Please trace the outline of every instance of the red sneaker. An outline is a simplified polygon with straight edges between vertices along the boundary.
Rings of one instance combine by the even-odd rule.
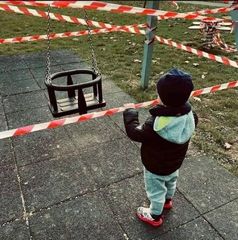
[[[150,211],[150,209],[149,208],[139,207],[137,210],[137,216],[140,220],[149,224],[155,227],[159,227],[163,223],[163,219],[161,215],[160,215],[155,218],[152,217]]]
[[[164,206],[164,209],[169,210],[173,207],[173,204],[172,199],[166,199]]]

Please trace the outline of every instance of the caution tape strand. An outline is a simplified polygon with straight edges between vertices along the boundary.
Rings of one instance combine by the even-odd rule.
[[[127,107],[120,107],[116,108],[111,109],[98,112],[94,112],[75,117],[62,118],[62,119],[55,120],[48,122],[31,125],[26,126],[1,132],[0,133],[0,139],[3,139],[11,137],[20,136],[32,133],[33,132],[60,127],[66,125],[74,123],[77,123],[105,116],[111,116],[124,111]],[[234,88],[238,86],[238,81],[234,81],[232,82],[226,83],[202,89],[196,90],[191,93],[191,96],[198,96],[204,94],[216,92],[221,90],[230,88]],[[159,103],[159,99],[155,99],[155,100],[139,103],[134,104],[135,109],[144,108],[153,105],[155,105]]]

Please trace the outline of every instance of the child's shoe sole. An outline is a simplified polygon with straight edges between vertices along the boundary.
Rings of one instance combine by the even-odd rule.
[[[158,220],[160,221],[150,220],[148,218],[144,217],[141,215],[137,213],[136,212],[137,217],[142,221],[151,225],[154,227],[158,227],[162,225],[163,224],[163,220],[162,217]]]

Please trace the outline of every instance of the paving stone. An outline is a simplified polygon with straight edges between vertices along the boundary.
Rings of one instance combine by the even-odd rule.
[[[3,115],[4,113],[2,100],[1,102],[1,96],[0,98],[0,115]]]
[[[216,162],[205,156],[203,157],[191,157],[185,161],[181,170],[179,179],[178,184],[179,189],[194,206],[202,213],[204,213],[224,204],[238,197],[238,192],[237,177],[233,176],[227,171],[223,168],[218,166]]]
[[[103,118],[98,118],[76,124],[66,125],[65,127],[67,130],[70,136],[74,141],[78,147],[79,149],[83,149],[89,146],[94,146],[100,143],[108,142],[125,136],[115,124],[107,117],[101,117]]]
[[[4,111],[3,104],[2,97],[0,94],[0,115],[4,115],[5,114]]]
[[[0,169],[2,169],[3,171],[4,167],[14,166],[14,154],[12,144],[10,139],[1,139],[0,142],[0,153],[1,151],[0,158]]]
[[[112,81],[108,79],[104,78],[104,75],[102,78],[102,84],[103,94],[111,94],[109,93],[113,94],[112,93],[122,92],[121,88],[120,88]]]
[[[10,81],[10,77],[11,79],[9,72],[0,72],[0,78],[1,82],[0,80],[1,83],[5,81],[6,83],[6,81]]]
[[[104,98],[107,103],[106,109],[107,107],[107,109],[124,106],[124,104],[131,103],[136,103],[135,99],[123,92],[116,92],[118,93],[109,94],[104,97]],[[124,124],[123,119],[123,113],[119,113],[109,117],[112,119],[113,123],[114,122],[125,132]],[[143,124],[146,119],[149,115],[148,110],[143,109],[139,109],[139,119],[141,124]]]
[[[44,91],[35,91],[33,92],[27,93],[9,96],[4,98],[3,101],[4,106],[5,108],[5,112],[8,113],[19,111],[28,111],[28,109],[33,108],[38,108],[43,106],[47,106],[47,99],[44,93]]]
[[[41,89],[46,89],[45,82],[46,71],[46,67],[39,67],[35,68],[31,68],[30,70],[34,78],[37,82]],[[51,74],[63,71],[62,66],[63,65],[59,65],[55,66],[51,66]]]
[[[153,239],[155,240],[187,240],[185,239],[194,240],[220,240],[224,239],[219,236],[219,235],[204,219],[200,217],[200,218],[197,219],[184,225],[169,232],[164,234],[158,238]]]
[[[22,55],[18,55],[14,56],[0,56],[0,72],[7,71],[18,70],[22,69],[27,68],[27,66],[21,56]]]
[[[142,166],[140,158],[140,153],[138,149],[129,139],[124,138],[108,142],[107,144],[99,144],[96,146],[88,148],[80,153],[79,157],[80,161],[84,162],[92,172],[92,176],[99,185],[101,187],[109,184],[132,176],[142,171]]]
[[[3,83],[1,90],[3,96],[16,94],[28,92],[37,90],[41,90],[40,89],[36,81],[32,78],[33,79],[24,79],[20,81],[12,81],[8,83]]]
[[[0,239],[3,240],[30,240],[30,235],[28,229],[26,225],[23,221],[15,221],[0,227]]]
[[[0,131],[4,131],[8,129],[6,120],[5,115],[2,115],[5,113],[1,114],[0,115]]]
[[[120,107],[125,105],[123,104],[130,103],[134,103],[135,101],[132,97],[127,94],[123,92],[116,92],[118,93],[107,94],[104,98],[107,104],[106,109],[115,108]],[[118,113],[110,117],[114,123],[115,122],[123,131],[125,131],[124,126],[123,120],[123,116],[122,113]]]
[[[42,79],[43,83],[45,78],[46,72],[46,67],[44,66],[45,67],[40,67],[32,68],[30,69],[31,73],[32,74],[34,78],[38,79]],[[57,72],[63,71],[63,65],[58,65],[56,66],[52,66],[51,69],[51,74]]]
[[[21,217],[23,214],[23,212],[21,198],[18,182],[16,172],[15,174],[14,168],[1,168],[0,175],[0,183],[1,187],[0,190],[0,207],[1,211],[0,218],[0,225],[8,221]]]
[[[2,96],[4,94],[3,91],[4,82],[9,81],[10,81],[10,77],[8,72],[0,72],[0,95]]]
[[[51,205],[79,195],[85,194],[88,190],[95,190],[96,185],[92,178],[90,173],[85,166],[79,159],[78,155],[62,155],[57,158],[22,167],[19,170],[21,176],[22,182],[22,188],[25,198],[26,202],[26,206],[29,211],[35,211],[33,210],[44,208]]]
[[[17,81],[24,81],[28,80],[29,83],[33,82],[32,81],[31,79],[33,78],[31,73],[29,69],[22,69],[18,70],[14,70],[6,72],[4,72],[0,73],[0,89],[3,94],[4,94],[4,89],[9,85],[11,86],[15,84],[15,85],[19,86],[20,83],[14,83]]]
[[[83,64],[84,62],[84,60],[80,58],[77,54],[71,51],[64,51],[56,52],[56,51],[52,53],[52,57],[54,58],[55,63],[60,64],[65,64],[74,63],[79,64],[77,63]],[[78,66],[74,66],[77,68],[78,68]],[[67,69],[71,69],[73,68],[69,68]]]
[[[204,216],[222,236],[225,240],[233,240],[237,239],[238,227],[238,199],[235,200],[208,213]]]
[[[174,206],[172,210],[165,212],[165,222],[161,227],[157,229],[153,227],[138,220],[135,214],[137,208],[143,205],[148,206],[149,204],[145,193],[143,181],[143,176],[141,173],[140,175],[109,186],[108,188],[104,190],[104,194],[107,198],[110,205],[115,216],[118,220],[120,224],[127,234],[129,239],[138,240],[146,239],[151,239],[157,237],[162,234],[170,230],[196,218],[199,214],[193,206],[178,192],[176,194],[174,198]]]
[[[74,52],[68,52],[50,51],[50,56],[51,66],[54,66],[63,64],[67,63],[78,62],[83,61],[76,55],[72,53]],[[43,52],[35,53],[31,54],[27,54],[23,56],[23,58],[26,64],[29,68],[41,67],[46,66],[46,57],[47,53],[45,51]]]
[[[32,124],[40,123],[49,121],[53,119],[52,115],[51,115],[50,111],[47,106],[46,107],[42,107],[38,108],[27,109],[24,111],[15,112],[6,114],[9,127],[9,129],[14,128],[20,127]]]
[[[44,51],[42,52],[41,52],[30,54],[23,55],[23,57],[24,61],[29,68],[41,67],[46,66],[47,57],[47,53]],[[51,56],[51,65],[54,66],[52,65],[57,65],[58,63],[57,64]]]
[[[75,59],[74,61],[76,62],[69,62],[71,61],[66,59],[64,61],[66,62],[63,67],[63,71],[64,70],[68,71],[66,70],[81,69],[90,69],[90,67],[84,62],[80,60]],[[67,60],[67,62],[65,61]]]
[[[77,147],[73,143],[63,127],[60,128],[41,131],[29,134],[28,135],[14,138],[13,141],[15,152],[17,162],[19,166],[22,166],[28,164],[34,163],[45,160],[55,158],[55,157],[67,154],[73,154],[77,155]]]
[[[17,70],[9,71],[10,80],[13,81],[21,81],[27,79],[31,79],[32,77],[32,75],[29,69],[21,69]]]
[[[91,194],[83,196],[73,201],[68,202],[61,205],[57,207],[54,207],[49,210],[39,213],[30,217],[30,223],[33,239],[36,240],[48,239],[55,240],[65,240],[63,239],[77,240],[81,239],[86,240],[102,240],[106,239],[117,240],[125,240],[123,233],[119,225],[117,224],[113,214],[108,208],[102,198],[98,193],[92,195]]]

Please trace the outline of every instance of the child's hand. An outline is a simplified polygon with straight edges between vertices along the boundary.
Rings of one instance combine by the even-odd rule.
[[[124,104],[124,107],[127,109],[131,108],[135,109],[135,104],[133,103],[126,103],[128,104]]]

